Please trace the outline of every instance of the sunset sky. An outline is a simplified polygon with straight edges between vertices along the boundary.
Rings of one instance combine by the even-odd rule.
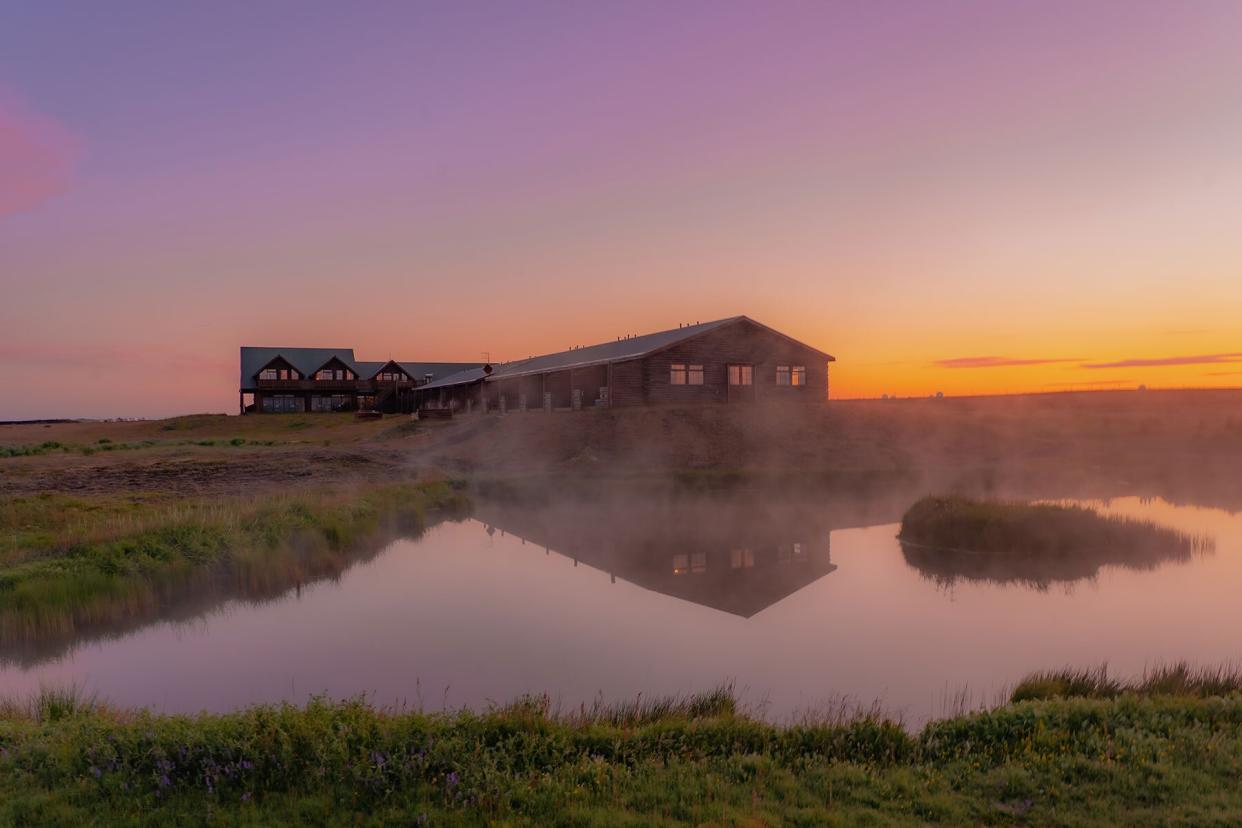
[[[236,410],[239,344],[353,347],[361,359],[504,360],[742,312],[835,355],[834,397],[1051,391],[1084,388],[1242,385],[1242,2],[619,2],[613,3],[65,2],[18,0],[0,8],[0,418],[161,415]]]

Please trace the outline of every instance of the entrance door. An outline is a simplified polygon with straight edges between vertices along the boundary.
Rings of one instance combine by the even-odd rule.
[[[729,364],[727,368],[728,372],[728,402],[746,402],[755,400],[755,391],[753,381],[753,364]]]

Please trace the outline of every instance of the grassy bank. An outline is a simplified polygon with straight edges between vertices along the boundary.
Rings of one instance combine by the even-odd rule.
[[[469,504],[457,485],[442,481],[325,489],[256,498],[187,498],[153,495],[82,497],[49,494],[5,499],[0,505],[0,641],[8,654],[25,642],[70,637],[92,627],[107,627],[149,617],[151,613],[196,594],[264,595],[340,571],[372,541],[381,542],[396,533],[415,534],[437,515],[461,515]]]
[[[1212,538],[1191,535],[1145,521],[1101,515],[1090,509],[1076,506],[970,499],[958,496],[931,496],[920,499],[904,513],[899,535],[905,560],[926,577],[949,587],[959,579],[998,582],[1019,582],[1037,588],[1094,577],[1102,566],[1110,565],[1136,569],[1150,569],[1169,562],[1188,561],[1197,552],[1209,552],[1215,547]]]
[[[620,825],[1190,824],[1227,823],[1242,812],[1242,789],[1235,784],[1242,761],[1242,696],[1195,698],[1126,694],[1110,699],[1063,699],[1022,703],[930,724],[917,734],[875,715],[776,726],[745,716],[727,691],[707,696],[553,715],[544,699],[529,699],[489,712],[438,715],[377,709],[361,701],[255,708],[222,716],[169,717],[113,710],[69,694],[46,693],[27,704],[0,705],[0,824],[232,825],[243,824]]]
[[[1091,509],[1078,506],[973,499],[957,496],[931,496],[920,499],[903,515],[900,537],[903,541],[948,549],[1011,555],[1063,554],[1107,548],[1124,549],[1137,557],[1153,551],[1189,555],[1197,549],[1210,546],[1209,540],[1136,519],[1101,515]]]

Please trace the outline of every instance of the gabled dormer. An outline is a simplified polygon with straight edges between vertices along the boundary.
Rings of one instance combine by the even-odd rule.
[[[333,357],[312,373],[312,379],[316,381],[346,381],[358,379],[353,367],[337,357]]]
[[[261,381],[294,380],[302,379],[300,372],[287,360],[282,356],[276,356],[263,366],[258,372],[255,378]]]
[[[372,379],[378,382],[409,382],[411,378],[404,368],[395,361],[391,360],[382,366]]]

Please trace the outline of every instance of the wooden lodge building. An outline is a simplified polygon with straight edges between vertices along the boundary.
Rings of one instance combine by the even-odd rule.
[[[355,360],[353,349],[243,347],[240,354],[241,372],[239,398],[241,413],[294,413],[362,410],[411,413],[414,409],[414,389],[435,379],[479,367],[481,363],[437,363],[388,360],[381,362]]]
[[[767,401],[822,402],[828,399],[828,364],[836,358],[744,316],[736,316],[559,352],[493,366],[479,366],[420,385],[413,391],[419,408],[471,410],[577,409],[586,407]]]
[[[828,364],[834,357],[742,315],[553,353],[496,365],[474,363],[364,362],[354,359],[353,349],[241,347],[240,404],[242,413],[276,413],[363,410],[383,412],[565,410],[595,407],[690,403],[765,402],[822,402],[828,400]]]

